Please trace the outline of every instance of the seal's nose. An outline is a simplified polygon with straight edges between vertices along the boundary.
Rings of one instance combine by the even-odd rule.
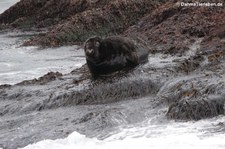
[[[87,49],[86,54],[89,55],[93,55],[94,54],[94,50],[92,49]]]

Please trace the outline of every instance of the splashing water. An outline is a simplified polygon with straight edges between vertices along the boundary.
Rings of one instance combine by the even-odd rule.
[[[148,149],[181,149],[179,148],[190,149],[188,148],[197,149],[203,148],[206,149],[225,149],[225,144],[224,140],[225,136],[224,131],[224,126],[222,130],[220,125],[224,125],[225,119],[224,115],[219,117],[207,120],[203,120],[196,122],[169,122],[165,124],[145,124],[145,126],[137,127],[133,127],[125,129],[122,129],[120,133],[112,135],[112,136],[103,140],[99,140],[96,138],[88,138],[76,132],[72,133],[68,137],[64,139],[52,140],[46,140],[33,144],[27,146],[24,149],[80,149],[90,149],[88,148],[97,149],[113,149],[117,148],[122,149],[133,149],[137,148]]]
[[[7,34],[0,34],[0,58],[1,56],[0,63],[0,84],[14,84],[24,80],[32,79],[37,78],[51,71],[58,71],[62,73],[68,73],[74,69],[79,67],[85,63],[85,59],[84,54],[82,49],[78,50],[78,46],[70,46],[57,48],[39,49],[36,47],[19,47],[23,40],[23,37],[19,37],[21,33],[9,33]],[[27,35],[22,35],[25,36]]]

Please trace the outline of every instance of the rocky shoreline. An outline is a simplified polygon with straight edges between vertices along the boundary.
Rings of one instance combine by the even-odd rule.
[[[90,0],[92,1],[84,0],[66,0],[62,1],[48,0],[42,0],[33,2],[33,0],[23,0],[3,13],[0,17],[0,24],[2,24],[0,28],[12,28],[27,29],[29,30],[33,28],[47,28],[50,30],[46,34],[37,36],[24,44],[27,45],[57,46],[68,44],[76,44],[80,43],[84,41],[89,37],[94,35],[105,36],[117,34],[121,34],[125,29],[134,24],[142,17],[147,13],[151,11],[158,6],[162,2],[155,0],[150,2],[147,0],[136,1],[130,0],[131,1],[124,0],[120,1],[116,0]],[[22,9],[27,11],[21,11]]]
[[[104,138],[107,133],[113,131],[118,125],[138,123],[144,119],[148,110],[160,111],[159,119],[191,120],[197,120],[214,117],[224,113],[225,69],[225,23],[224,19],[225,13],[225,7],[181,7],[177,1],[123,0],[119,1],[97,0],[90,1],[86,0],[67,0],[63,1],[47,0],[34,1],[30,0],[22,0],[0,15],[0,29],[18,29],[27,30],[46,27],[48,32],[35,36],[23,44],[25,45],[56,46],[82,43],[88,37],[92,35],[106,36],[111,35],[121,35],[137,39],[146,44],[150,50],[149,62],[127,72],[122,71],[116,74],[96,80],[92,80],[86,65],[65,75],[58,72],[51,72],[38,79],[24,81],[15,85],[0,85],[0,112],[1,120],[0,147],[7,148],[17,148],[46,138],[54,139],[64,137],[73,131],[77,131],[90,137],[99,134],[98,138]],[[115,119],[121,122],[115,124]],[[29,132],[25,130],[34,130]]]

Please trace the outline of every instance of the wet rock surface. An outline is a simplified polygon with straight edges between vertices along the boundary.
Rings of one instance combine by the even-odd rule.
[[[200,119],[213,117],[222,114],[224,114],[224,97],[218,97],[214,99],[194,99],[196,98],[190,99],[183,99],[176,102],[171,105],[170,106],[167,115],[168,117],[173,119],[190,120],[200,120]]]
[[[148,12],[152,10],[162,2],[157,0],[152,1],[144,0],[137,1],[129,0],[124,0],[120,1],[116,0],[67,0],[60,1],[50,0],[45,0],[37,1],[33,2],[33,0],[22,0],[16,5],[11,8],[0,15],[0,28],[17,28],[21,29],[42,28],[49,28],[49,32],[45,34],[42,34],[26,42],[24,45],[60,46],[61,45],[79,43],[85,41],[89,37],[95,35],[103,36],[119,34],[123,32],[127,27],[136,23],[138,19],[142,17]],[[22,11],[21,9],[25,9],[27,11]]]
[[[225,69],[215,72],[210,71],[216,66],[224,67],[223,64],[209,66],[210,64],[203,61],[198,68],[188,74],[177,70],[180,66],[180,63],[188,57],[176,57],[168,55],[150,54],[148,63],[141,65],[132,70],[118,72],[108,76],[102,77],[96,80],[92,79],[90,74],[86,65],[65,75],[51,72],[40,78],[28,81],[24,81],[12,86],[6,85],[2,85],[0,89],[1,133],[1,143],[4,148],[16,148],[45,139],[55,139],[64,137],[73,132],[76,131],[89,137],[97,137],[102,139],[115,132],[117,127],[122,125],[136,124],[144,120],[148,117],[157,116],[157,121],[161,122],[166,121],[166,116],[170,119],[185,120],[196,120],[213,117],[224,113],[224,92],[225,86],[222,75]]]
[[[53,139],[64,137],[74,131],[77,131],[90,137],[96,136],[100,138],[108,137],[110,131],[111,132],[115,131],[117,126],[139,123],[146,118],[146,109],[153,110],[149,107],[156,107],[153,101],[156,100],[150,96],[155,95],[162,83],[162,79],[156,73],[152,74],[152,78],[148,77],[149,73],[156,71],[147,64],[138,66],[136,69],[129,72],[122,72],[96,80],[92,80],[86,66],[84,66],[76,70],[69,74],[61,76],[62,75],[55,76],[56,73],[50,73],[40,78],[20,83],[13,86],[2,85],[0,92],[1,105],[0,109],[1,121],[1,143],[4,148],[11,148],[22,147],[28,144],[48,138]],[[164,69],[158,69],[157,73],[163,73]],[[48,78],[48,82],[43,83],[43,78]],[[54,75],[54,80],[46,76],[50,76]],[[146,102],[145,106],[141,105]]]
[[[0,147],[7,148],[16,148],[45,139],[55,139],[64,137],[74,131],[93,137],[104,138],[116,131],[118,126],[138,123],[153,115],[157,115],[157,120],[173,119],[178,120],[197,120],[214,117],[224,113],[225,70],[224,51],[225,47],[224,22],[225,11],[224,7],[182,7],[175,1],[161,2],[160,7],[157,3],[146,1],[120,1],[91,1],[79,0],[63,2],[41,0],[29,5],[27,11],[31,11],[33,7],[37,8],[26,19],[20,8],[30,4],[32,0],[22,0],[21,2],[0,15],[0,22],[6,27],[18,27],[21,22],[30,21],[31,16],[38,16],[37,22],[30,25],[34,27],[47,27],[52,24],[47,33],[35,37],[29,41],[27,45],[57,46],[63,44],[69,44],[79,42],[92,34],[102,35],[106,36],[110,34],[122,34],[130,38],[137,38],[146,44],[150,50],[149,62],[139,66],[132,70],[119,72],[93,81],[86,65],[65,75],[58,72],[51,72],[38,79],[24,81],[15,85],[0,85],[0,132]],[[109,22],[116,22],[121,23],[109,30],[100,33],[98,29],[111,26]],[[71,8],[76,4],[76,6],[59,16],[60,9]],[[128,17],[139,11],[133,23]],[[71,32],[76,36],[67,41]],[[120,12],[126,5],[127,9]],[[14,10],[17,16],[11,14]],[[95,29],[91,34],[90,29]],[[80,30],[85,31],[80,34]],[[66,22],[62,21],[67,18]],[[63,7],[57,6],[66,5]]]
[[[224,56],[223,52],[225,48],[223,32],[224,21],[219,21],[225,13],[224,7],[196,7],[181,7],[179,2],[174,1],[172,2],[168,2],[160,6],[152,12],[140,20],[139,23],[128,28],[124,33],[127,36],[141,38],[148,44],[151,49],[150,52],[155,53],[168,54],[177,57],[184,57],[184,58],[173,60],[179,65],[175,69],[184,75],[177,83],[178,78],[173,79],[173,80],[169,86],[165,86],[166,90],[165,91],[163,86],[158,94],[167,100],[170,106],[167,114],[168,118],[187,120],[192,119],[197,120],[203,118],[215,116],[220,114],[224,114],[224,103],[219,100],[224,101],[223,93],[224,85],[222,77],[224,72]],[[219,95],[220,97],[212,101],[210,99],[209,95]],[[183,1],[187,3],[191,1]],[[207,104],[209,108],[205,108]],[[214,88],[212,90],[212,83]],[[222,3],[225,1],[219,1]]]

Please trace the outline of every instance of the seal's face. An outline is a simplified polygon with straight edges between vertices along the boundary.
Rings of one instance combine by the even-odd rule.
[[[85,43],[84,48],[85,54],[87,59],[94,62],[98,61],[99,57],[99,49],[101,42],[101,38],[97,37],[91,37],[93,38],[89,38]]]

